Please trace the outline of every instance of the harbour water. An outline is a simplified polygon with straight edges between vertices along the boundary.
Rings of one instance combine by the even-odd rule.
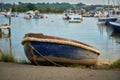
[[[4,51],[2,52],[8,53],[12,53],[18,58],[23,60],[27,60],[27,59],[24,53],[24,49],[22,45],[21,46],[21,42],[23,38],[26,33],[42,33],[46,35],[56,36],[60,37],[67,38],[80,41],[88,44],[100,50],[101,52],[99,59],[120,59],[120,33],[113,33],[111,28],[110,27],[97,25],[97,18],[89,17],[85,17],[83,18],[83,22],[79,23],[70,23],[67,21],[62,19],[62,14],[44,14],[45,18],[43,19],[33,19],[27,20],[23,18],[23,14],[20,14],[19,17],[12,17],[11,22],[11,36],[4,35],[0,36],[0,48]],[[8,19],[3,16],[5,15],[0,15],[0,24],[4,24],[9,23],[9,21]]]

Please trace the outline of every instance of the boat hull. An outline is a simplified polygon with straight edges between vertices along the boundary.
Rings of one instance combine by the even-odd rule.
[[[45,18],[41,15],[34,15],[33,18],[36,19],[40,19]]]
[[[100,18],[99,17],[98,22],[104,23],[105,25],[109,25],[110,23],[108,22],[114,22],[118,19],[117,18],[111,17],[112,18],[107,17],[105,18]]]
[[[78,21],[70,20],[69,23],[81,23],[83,21]]]
[[[120,31],[120,23],[112,22],[110,22],[110,24],[112,27],[114,31]]]
[[[34,64],[41,64],[41,62],[48,62],[48,60],[49,60],[56,63],[58,62],[61,63],[69,63],[78,64],[82,64],[91,65],[96,64],[97,60],[98,54],[96,54],[88,50],[81,48],[73,46],[61,44],[53,43],[44,42],[40,42],[30,41],[32,42],[27,42],[24,44],[24,48],[26,55],[30,61]],[[34,49],[31,47],[32,45],[34,48]]]
[[[69,23],[80,23],[84,20],[83,19],[81,15],[75,15],[71,16],[71,19],[69,21]]]

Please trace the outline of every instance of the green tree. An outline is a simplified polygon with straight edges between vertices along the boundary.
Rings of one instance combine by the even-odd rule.
[[[35,4],[29,3],[26,5],[26,9],[27,8],[30,10],[37,10],[38,8]]]

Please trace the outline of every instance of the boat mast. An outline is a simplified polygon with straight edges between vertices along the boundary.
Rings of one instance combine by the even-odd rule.
[[[120,1],[118,0],[117,1],[119,8],[120,6]]]
[[[116,1],[112,0],[113,4],[113,7],[115,7],[115,2]]]
[[[109,12],[110,8],[109,10],[110,6],[110,0],[108,0],[108,10],[107,8],[108,12],[108,16],[110,16],[110,10]]]
[[[110,6],[110,0],[108,0],[108,10]]]
[[[9,25],[11,25],[11,16],[12,8],[10,8],[9,11],[10,12],[9,19]]]

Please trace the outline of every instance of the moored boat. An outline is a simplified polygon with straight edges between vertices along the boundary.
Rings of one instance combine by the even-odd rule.
[[[32,19],[33,17],[33,13],[35,12],[31,11],[27,11],[24,16],[25,19]]]
[[[69,20],[69,23],[81,23],[83,20],[82,16],[78,14],[74,14],[74,16],[73,14]]]
[[[57,37],[45,35],[41,34],[29,33],[28,34],[27,33],[22,41],[23,46],[24,44],[24,50],[27,57],[33,64],[41,64],[41,62],[48,62],[61,63],[65,63],[82,64],[91,65],[96,64],[97,60],[97,58],[100,54],[99,50],[98,50],[94,48],[93,47],[81,42],[73,40]]]
[[[106,16],[99,17],[98,20],[98,24],[101,24],[110,25],[109,21],[110,22],[115,22],[117,19],[118,18],[120,17],[119,13],[120,13],[118,8],[107,8],[109,9],[105,10],[105,14]]]
[[[109,25],[109,22],[115,22],[117,19],[117,17],[100,17],[102,18],[98,18],[98,24],[102,24]]]
[[[68,20],[72,18],[70,16],[73,14],[64,13],[63,15],[63,19]]]
[[[112,27],[114,31],[120,31],[120,19],[118,19],[114,22],[110,22],[110,24]]]
[[[70,9],[66,11],[64,11],[63,15],[63,19],[67,20],[71,19],[71,16],[75,14],[75,11]]]
[[[41,19],[45,17],[41,14],[40,13],[37,9],[35,12],[34,10],[34,13],[33,18],[36,19]]]

